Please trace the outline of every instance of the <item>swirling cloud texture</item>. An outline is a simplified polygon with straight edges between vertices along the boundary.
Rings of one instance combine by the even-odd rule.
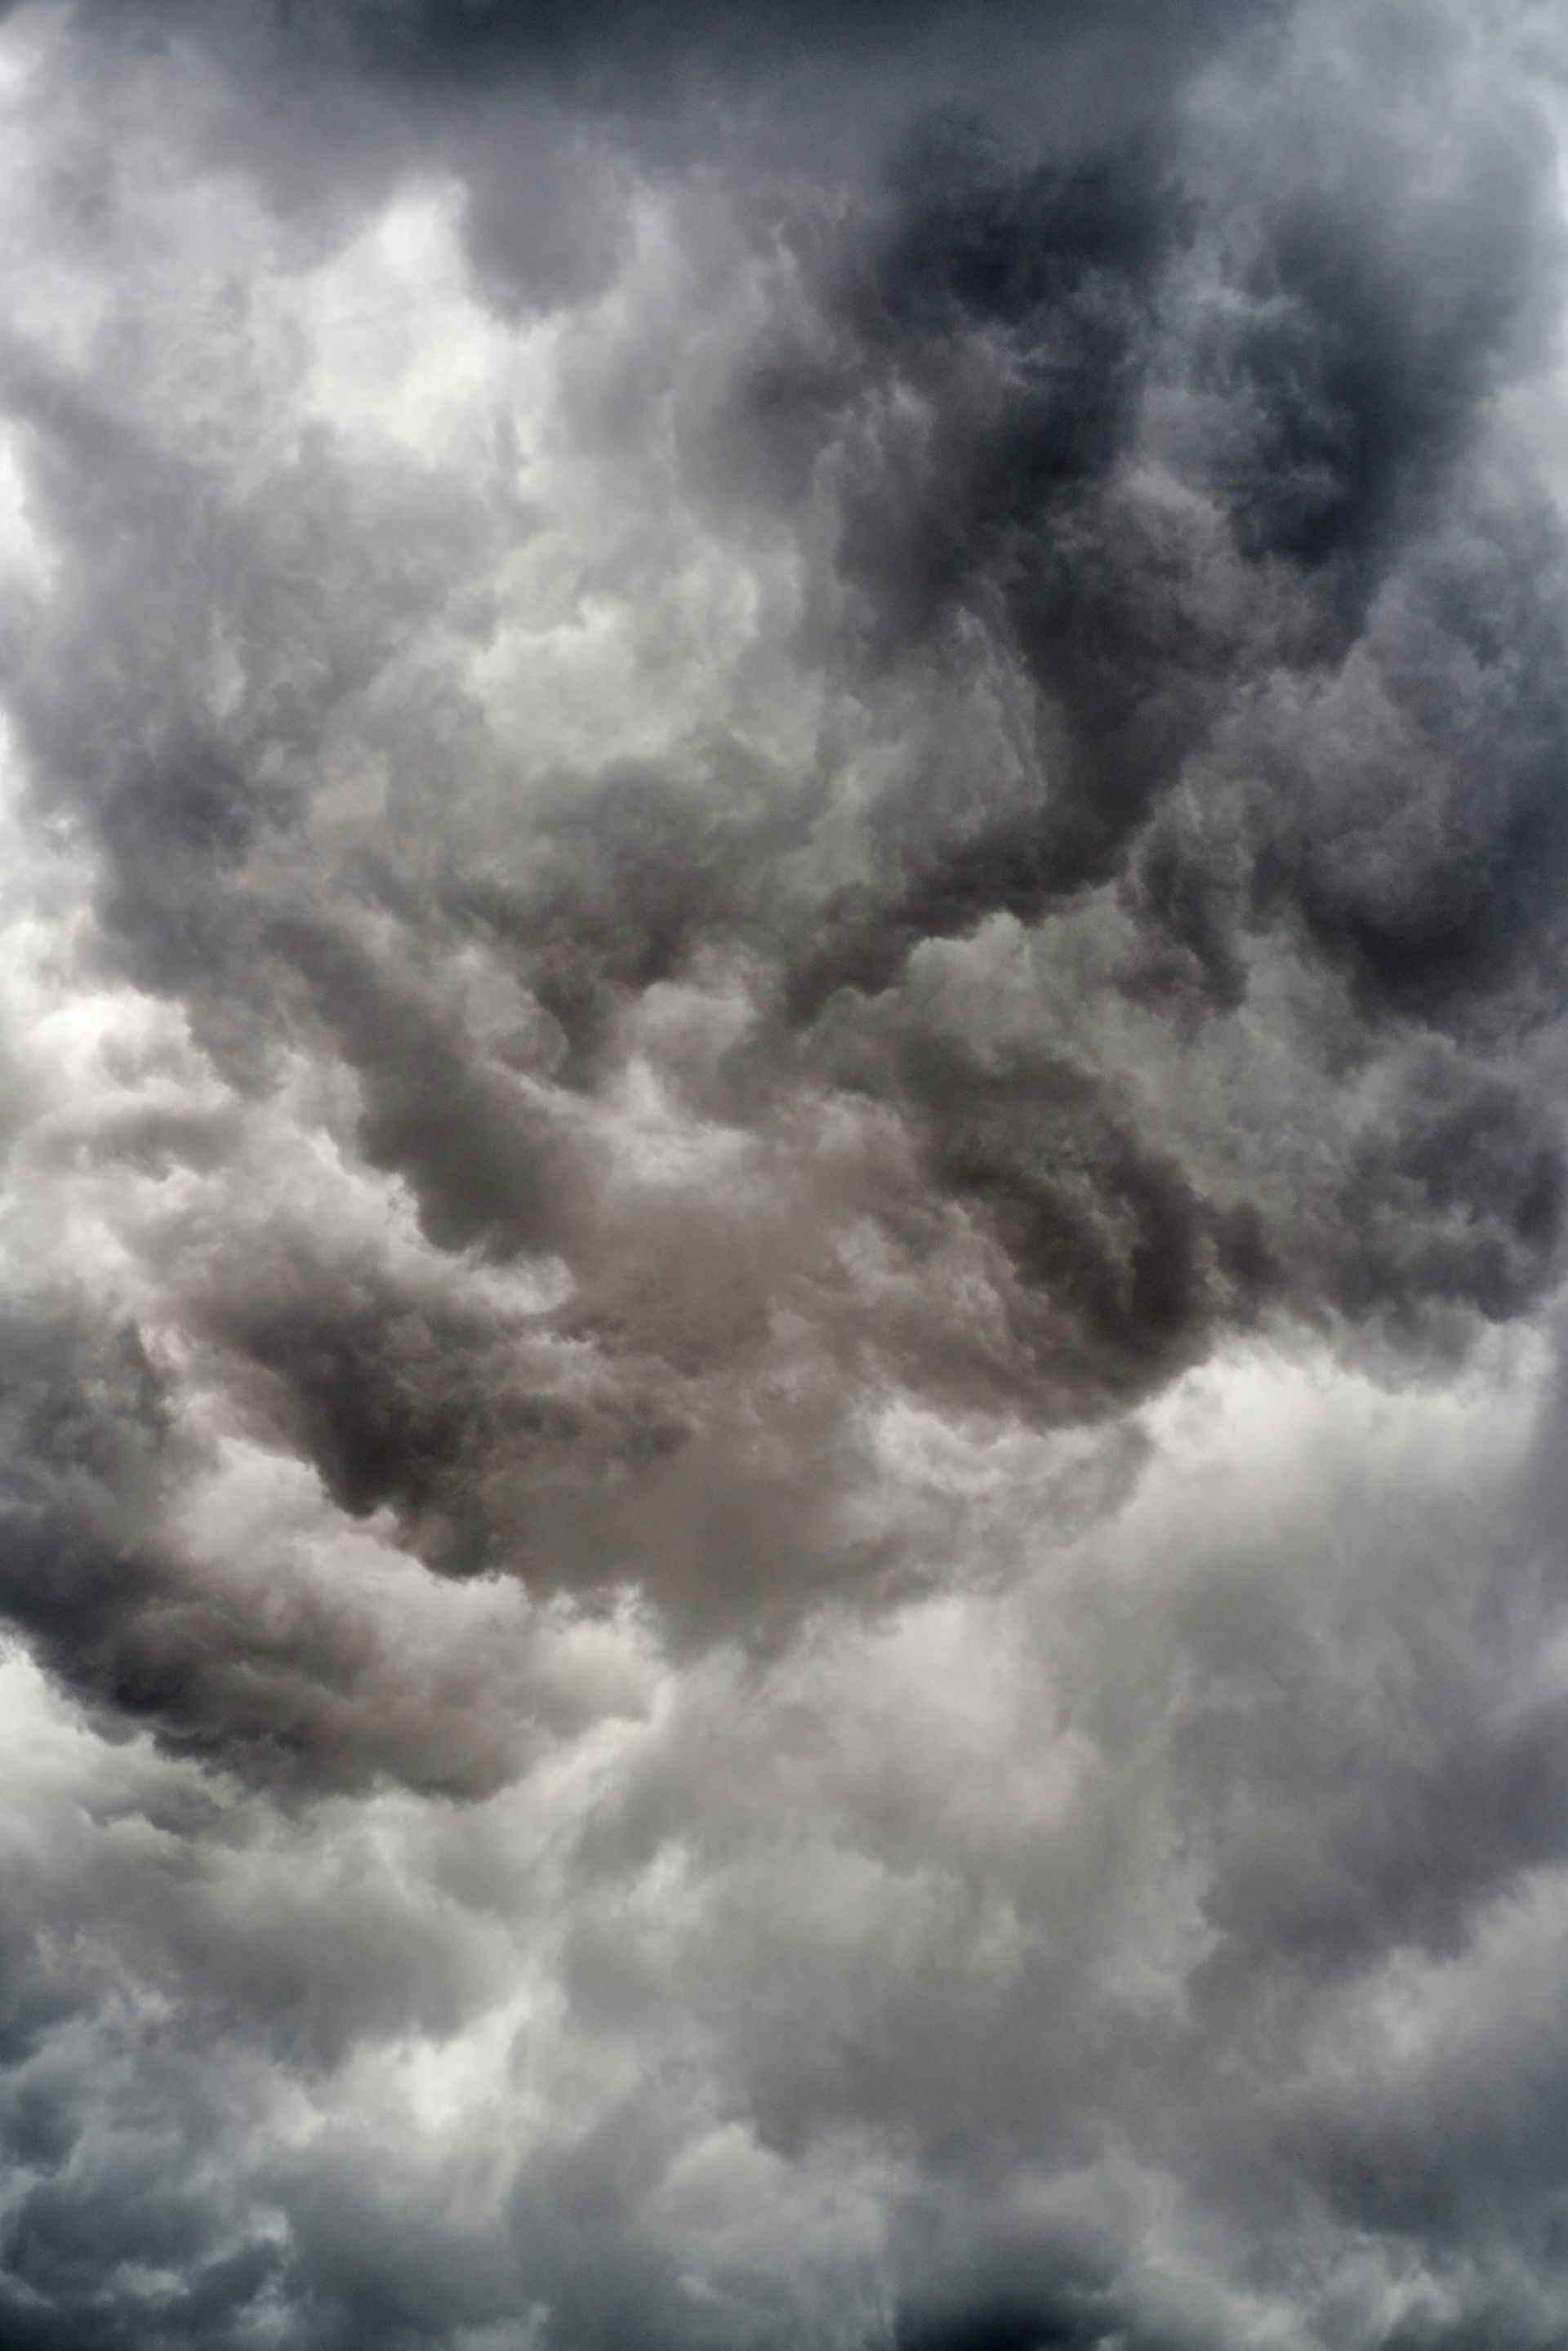
[[[28,0],[0,16],[0,2337],[4,2351],[1556,2351],[1568,2338],[1568,414],[1563,19],[1524,0]]]

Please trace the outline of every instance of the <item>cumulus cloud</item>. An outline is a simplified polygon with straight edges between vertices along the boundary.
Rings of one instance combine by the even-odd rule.
[[[33,0],[0,22],[0,709],[4,709],[0,1496],[6,1790],[0,2331],[21,2349],[757,2350],[1545,2349],[1563,2335],[1561,1949],[1568,1637],[1561,1552],[1564,643],[1559,44],[1532,11],[1290,5],[561,10],[355,0],[308,11]]]

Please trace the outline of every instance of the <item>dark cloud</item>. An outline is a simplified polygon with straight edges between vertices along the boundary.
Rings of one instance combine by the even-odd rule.
[[[341,0],[308,12],[285,0],[270,0],[247,29],[284,56],[292,53],[413,78],[421,104],[438,104],[443,85],[504,71],[564,72],[587,67],[646,91],[646,76],[693,56],[728,72],[750,62],[773,64],[795,52],[854,55],[950,28],[956,9],[922,10],[907,0],[867,0],[838,11],[812,0],[783,7],[769,0],[724,7],[713,0],[665,0],[649,10],[614,4],[589,17],[553,0]],[[1230,0],[1122,0],[1113,14],[1165,63],[1191,42],[1231,31],[1253,14]],[[995,39],[1011,45],[1040,33],[1068,51],[1082,37],[1082,19],[1071,0],[1051,0],[1043,9],[1027,10],[1015,0],[983,0],[979,16]],[[89,2],[78,10],[95,34],[108,30],[103,19],[125,14],[142,37],[213,20],[207,37],[238,38],[245,21],[234,9],[196,12],[174,3],[111,13]]]
[[[35,758],[98,843],[102,931],[127,971],[188,1001],[205,1042],[231,1058],[300,1036],[337,1050],[360,1084],[359,1148],[413,1187],[425,1233],[442,1248],[562,1252],[594,1295],[593,1144],[561,1100],[612,1081],[631,1004],[727,956],[752,1000],[806,1032],[707,1098],[742,1123],[828,1076],[894,1108],[929,1184],[1000,1254],[1009,1316],[1057,1413],[1128,1392],[1279,1303],[1420,1322],[1424,1301],[1502,1316],[1527,1301],[1553,1262],[1555,1177],[1509,1072],[1481,1081],[1388,1021],[1483,1021],[1514,956],[1538,973],[1552,935],[1555,525],[1483,474],[1487,396],[1530,308],[1542,162],[1485,116],[1433,189],[1353,119],[1347,137],[1362,186],[1397,190],[1397,259],[1369,251],[1344,197],[1249,188],[1240,275],[1194,313],[1192,277],[1225,265],[1215,167],[1185,156],[1176,130],[1021,166],[981,130],[948,120],[919,133],[814,264],[818,390],[743,364],[725,399],[746,435],[789,436],[787,506],[826,504],[829,599],[852,694],[904,770],[865,810],[849,883],[821,851],[843,787],[830,767],[802,789],[743,744],[681,742],[664,761],[532,777],[411,638],[481,646],[499,611],[485,581],[534,528],[492,450],[476,474],[386,462],[368,477],[318,431],[240,502],[225,467],[163,453],[78,391],[27,393],[41,452],[38,489],[81,550],[81,584],[33,638],[14,695]],[[1385,1062],[1381,1127],[1312,1177],[1312,1225],[1345,1224],[1331,1254],[1301,1230],[1299,1174],[1271,1198],[1243,1161],[1218,1184],[1140,1127],[1124,1083],[1040,1046],[920,1031],[933,1007],[904,977],[922,940],[967,937],[1003,915],[1039,935],[1109,887],[1126,944],[1113,988],[1192,1005],[1180,1022],[1243,1018],[1249,960],[1282,930],[1375,993],[1353,1052]],[[323,762],[368,755],[390,769],[393,832],[338,824],[329,890],[310,852]],[[499,1055],[442,996],[437,959],[475,942],[514,991],[517,1045]],[[1010,704],[991,763],[904,716],[976,691],[978,673]],[[1356,533],[1291,538],[1253,511],[1303,470]],[[132,600],[123,574],[173,541],[186,552],[173,579]],[[220,718],[203,672],[238,645],[246,674]],[[1159,413],[1183,402],[1206,423],[1171,446]],[[1434,295],[1420,253],[1440,246],[1449,283]],[[1424,1091],[1439,1071],[1457,1096],[1437,1113]],[[1500,624],[1499,562],[1519,609]],[[1347,1046],[1303,1038],[1309,1065]],[[1356,319],[1392,339],[1381,360]]]
[[[1555,93],[1539,26],[1399,5],[645,9],[409,5],[34,6],[6,17],[0,685],[5,711],[0,1613],[10,1629],[0,2017],[0,2335],[24,2346],[915,2351],[1388,2351],[1561,2340],[1564,1597],[1560,1535],[1565,555],[1556,453],[1562,257]]]

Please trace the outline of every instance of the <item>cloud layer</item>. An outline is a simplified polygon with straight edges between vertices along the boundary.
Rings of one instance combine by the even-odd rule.
[[[1568,559],[1562,460],[1560,42],[1531,10],[1332,5],[576,10],[360,1],[304,11],[33,0],[0,23],[0,699],[5,720],[1,977],[0,1600],[6,1767],[0,2332],[21,2351],[1543,2351],[1563,2339],[1568,1640],[1561,1525]]]

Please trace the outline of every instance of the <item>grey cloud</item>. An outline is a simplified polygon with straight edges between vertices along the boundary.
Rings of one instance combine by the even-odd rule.
[[[528,1620],[477,1590],[466,1622],[431,1625],[407,1587],[413,1563],[389,1546],[360,1558],[305,1491],[273,1490],[262,1525],[238,1494],[206,1543],[193,1539],[181,1506],[217,1468],[211,1437],[176,1412],[170,1367],[154,1364],[134,1326],[99,1328],[76,1299],[8,1316],[4,1466],[6,1617],[105,1724],[152,1725],[174,1748],[293,1795],[394,1778],[434,1791],[467,1794],[497,1783],[606,1702],[596,1676],[580,1690],[569,1654],[552,1656],[555,1628],[545,1615]],[[330,1487],[363,1511],[394,1482],[413,1523],[437,1513],[428,1488],[440,1479],[440,1406],[386,1402],[374,1389],[348,1404],[327,1386],[341,1374],[353,1321],[340,1307],[314,1357],[309,1315],[298,1311],[291,1333],[298,1386],[324,1426],[308,1425],[302,1448],[320,1455]],[[434,1555],[444,1559],[471,1531],[481,1494],[448,1510]],[[364,1570],[373,1562],[382,1587],[377,1606],[364,1590]],[[253,1363],[268,1366],[266,1330],[253,1336]],[[336,1543],[340,1586],[319,1575]],[[444,1398],[447,1430],[469,1395]],[[395,1471],[377,1462],[401,1443]],[[549,1404],[532,1416],[549,1431]]]
[[[21,2345],[581,2351],[617,2346],[1413,2351],[1561,2337],[1561,1470],[1563,527],[1547,436],[1562,277],[1552,105],[1524,19],[1333,7],[859,11],[34,8],[6,30],[40,124],[7,182],[26,231],[3,382],[19,490],[0,649],[16,777],[1,974],[12,1062],[0,1351],[1,1611],[25,1646],[8,1833],[0,2331]]]
[[[766,652],[831,697],[805,775],[719,725],[656,758],[565,769],[497,737],[462,674],[506,623],[505,573],[541,528],[493,434],[471,467],[358,455],[321,426],[261,435],[298,371],[239,321],[216,329],[225,431],[183,434],[133,305],[104,329],[117,398],[34,358],[12,372],[57,567],[53,593],[15,650],[10,697],[39,809],[92,855],[99,949],[110,969],[178,999],[228,1080],[254,1095],[301,1052],[348,1080],[352,1150],[409,1187],[438,1251],[560,1258],[573,1285],[541,1384],[530,1334],[394,1301],[378,1275],[321,1267],[302,1296],[282,1237],[271,1298],[175,1280],[170,1294],[224,1377],[358,1514],[389,1504],[430,1564],[580,1589],[639,1582],[679,1619],[727,1626],[862,1577],[870,1593],[904,1582],[882,1539],[824,1526],[863,1480],[853,1419],[899,1384],[1061,1419],[1104,1415],[1197,1359],[1226,1327],[1349,1317],[1424,1347],[1527,1308],[1555,1265],[1560,1183],[1552,1114],[1531,1099],[1542,976],[1554,944],[1556,526],[1515,452],[1489,440],[1488,388],[1521,357],[1543,247],[1541,152],[1503,139],[1522,100],[1460,110],[1453,158],[1429,174],[1354,106],[1282,193],[1255,177],[1224,109],[1269,91],[1244,49],[1231,89],[1170,101],[1158,126],[1033,160],[952,117],[917,132],[830,235],[812,198],[786,239],[801,361],[742,357],[706,403],[728,454],[707,474],[678,350],[667,360],[707,528],[737,528],[737,455],[786,436],[765,509],[801,532],[801,618]],[[725,1305],[702,1299],[701,1180],[612,1176],[614,1090],[641,1048],[674,1096],[727,1134],[737,1206],[711,1226]],[[645,413],[614,436],[591,403],[570,449],[647,504],[629,596],[656,593],[663,531]],[[721,977],[739,1009],[737,1037],[675,1061],[644,1007]],[[919,1258],[949,1261],[977,1311],[938,1340],[953,1290],[919,1283]],[[1259,1020],[1249,992],[1297,957],[1286,1028]],[[1222,1109],[1203,1134],[1172,1113],[1170,1066]],[[452,983],[456,957],[477,957],[502,1028]],[[1287,528],[1252,510],[1284,486],[1322,511]],[[1369,241],[1349,210],[1345,173],[1364,207],[1383,192],[1393,227]],[[825,1116],[851,1138],[836,1161],[802,1139]],[[870,752],[893,779],[868,798],[852,779]],[[1218,121],[1218,162],[1189,144]]]
[[[570,767],[499,736],[465,676],[508,622],[504,580],[542,528],[494,433],[470,466],[359,455],[319,423],[262,433],[270,408],[297,400],[298,365],[229,304],[214,333],[224,430],[183,433],[133,303],[101,335],[115,395],[38,358],[12,368],[56,580],[14,655],[10,695],[37,808],[89,852],[105,967],[179,1001],[228,1081],[263,1097],[300,1054],[347,1083],[338,1144],[409,1186],[436,1250],[561,1259],[573,1288],[556,1333],[576,1392],[529,1372],[530,1335],[395,1308],[377,1277],[324,1270],[301,1297],[281,1238],[272,1301],[162,1276],[193,1337],[356,1513],[390,1504],[431,1565],[518,1571],[549,1589],[641,1582],[656,1603],[721,1626],[852,1582],[898,1588],[883,1539],[824,1528],[862,1479],[856,1419],[901,1384],[1063,1420],[1104,1415],[1196,1360],[1225,1328],[1345,1317],[1423,1346],[1527,1309],[1554,1268],[1560,1188],[1552,1114],[1531,1098],[1554,922],[1558,528],[1487,406],[1538,295],[1543,148],[1505,140],[1523,99],[1459,109],[1452,155],[1428,174],[1354,105],[1282,192],[1242,173],[1252,133],[1224,111],[1270,92],[1244,48],[1229,89],[1176,84],[1158,126],[1028,161],[961,120],[920,131],[830,234],[813,197],[757,269],[789,268],[813,379],[743,357],[716,397],[739,440],[706,476],[679,349],[661,393],[689,418],[672,486],[648,406],[616,433],[591,402],[559,445],[644,503],[623,600],[653,596],[685,465],[712,530],[737,531],[736,451],[784,432],[790,454],[761,508],[800,538],[800,615],[761,651],[829,712],[802,774],[717,718],[658,758]],[[617,1094],[640,1050],[670,1096],[724,1137],[736,1203],[712,1224],[725,1306],[699,1298],[704,1178],[615,1174]],[[724,985],[740,1024],[695,1079],[643,1018],[656,991]],[[950,1292],[909,1313],[922,1255],[950,1261],[977,1308],[958,1343],[934,1338]],[[1171,1117],[1171,1067],[1225,1107],[1204,1134]],[[1285,1028],[1253,1014],[1250,990],[1299,963]],[[1395,226],[1368,240],[1350,213],[1346,177],[1365,207],[1378,191]],[[1283,486],[1318,516],[1286,527],[1253,510]],[[804,1140],[818,1118],[847,1134],[837,1159]],[[453,979],[462,956],[486,975],[482,1003]],[[853,774],[873,754],[892,780],[868,795]]]
[[[1438,1391],[1378,1405],[1394,1425],[1347,1466],[1337,1416],[1365,1416],[1368,1391],[1331,1400],[1251,1482],[1219,1446],[1199,1475],[1176,1458],[1143,1498],[983,1614],[945,1600],[877,1629],[841,1625],[766,1669],[712,1658],[640,1726],[596,1791],[505,1792],[479,1807],[364,1823],[342,1808],[285,1839],[242,1814],[219,1840],[163,1762],[88,1748],[45,1807],[80,1791],[98,1826],[55,1834],[52,1884],[29,1886],[39,1920],[89,1922],[69,1949],[193,2003],[213,2024],[183,2065],[151,2044],[134,2057],[141,2134],[113,2153],[103,2104],[68,2065],[81,1987],[42,1971],[36,2056],[17,2085],[18,2155],[47,2177],[15,2225],[11,2264],[90,2341],[127,2330],[131,2263],[156,2248],[183,2282],[136,2310],[169,2341],[246,2341],[269,2293],[305,2341],[447,2343],[549,2305],[545,2342],[985,2339],[1248,2343],[1260,2313],[1289,2314],[1306,2340],[1548,2343],[1559,2273],[1551,2249],[1561,1886],[1542,1771],[1561,1748],[1551,1689],[1527,1694],[1528,1661],[1561,1621],[1562,1591],[1528,1493],[1559,1437],[1554,1401],[1488,1429]],[[354,2065],[420,2032],[437,2044],[545,1951],[563,2005],[513,2030],[465,2123],[472,2158],[441,2137],[390,2138],[341,2106]],[[519,2149],[493,2143],[497,2065],[527,2111],[559,2065],[546,2126]],[[329,2119],[303,2139],[271,2115],[275,2076],[252,2052],[290,2053],[289,2085]],[[97,2153],[73,2167],[43,2122],[49,2081]],[[187,2153],[133,2193],[121,2165],[178,2126]],[[1217,1549],[1212,1483],[1218,1464],[1228,1518]]]

